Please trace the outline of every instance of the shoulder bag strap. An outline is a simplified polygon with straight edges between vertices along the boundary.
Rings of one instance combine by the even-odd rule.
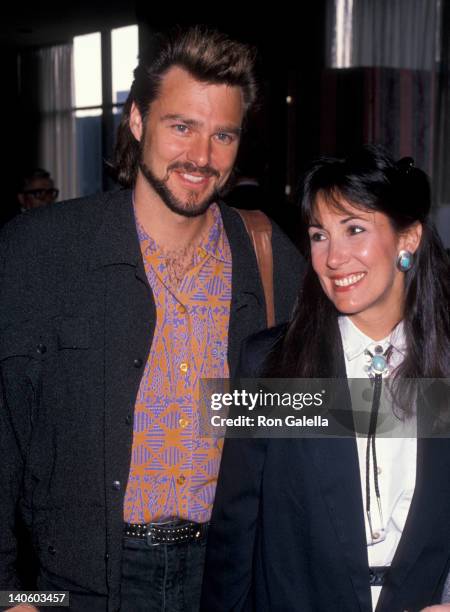
[[[257,261],[265,298],[267,318],[267,326],[272,328],[275,324],[274,294],[273,285],[273,268],[272,237],[272,226],[270,220],[262,211],[256,210],[246,210],[234,208],[241,217],[252,242],[254,249]]]

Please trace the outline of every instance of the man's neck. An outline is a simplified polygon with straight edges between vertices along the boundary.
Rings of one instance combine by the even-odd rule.
[[[196,217],[185,217],[170,210],[150,186],[137,181],[134,193],[134,200],[135,210],[138,221],[144,229],[160,247],[168,251],[182,250],[198,240],[212,223],[212,216],[209,210],[205,213]]]

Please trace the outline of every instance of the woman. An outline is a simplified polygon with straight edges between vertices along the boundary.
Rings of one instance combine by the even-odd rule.
[[[241,375],[301,378],[370,377],[373,381],[371,417],[376,423],[382,387],[390,386],[390,405],[400,427],[399,438],[381,438],[371,424],[367,436],[306,439],[230,439],[226,440],[209,538],[204,581],[203,609],[208,612],[247,610],[262,612],[356,611],[413,612],[440,602],[450,568],[450,445],[447,438],[430,437],[430,432],[447,432],[442,402],[448,402],[448,387],[438,386],[439,406],[430,390],[418,394],[416,386],[401,381],[420,378],[444,378],[450,375],[449,261],[436,232],[429,221],[430,195],[426,174],[415,168],[410,157],[394,163],[379,147],[366,147],[357,155],[346,159],[322,158],[305,174],[301,207],[308,238],[309,267],[292,322],[286,329],[272,329],[249,340],[243,350]]]

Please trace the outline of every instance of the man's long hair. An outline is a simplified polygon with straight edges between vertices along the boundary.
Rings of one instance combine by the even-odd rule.
[[[129,125],[131,107],[134,102],[140,112],[144,126],[152,102],[158,95],[164,75],[174,66],[182,67],[197,80],[210,84],[225,84],[242,88],[245,111],[249,110],[256,98],[256,85],[254,73],[255,50],[251,47],[230,39],[225,34],[200,26],[196,26],[185,30],[178,28],[158,37],[156,51],[151,62],[140,61],[134,72],[134,80],[124,108],[118,131],[114,157],[111,169],[115,179],[123,186],[130,187],[135,184],[140,158],[140,144],[132,134]]]

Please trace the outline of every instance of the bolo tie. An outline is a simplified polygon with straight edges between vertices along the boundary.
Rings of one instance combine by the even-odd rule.
[[[384,353],[382,347],[378,345],[374,350],[374,355],[367,348],[365,352],[371,359],[369,367],[369,374],[373,379],[373,397],[369,425],[366,449],[366,512],[372,539],[375,540],[371,517],[370,473],[370,463],[372,455],[374,486],[381,523],[384,529],[384,524],[378,478],[378,470],[376,450],[376,431],[382,388],[382,375],[388,373],[389,369],[388,363],[393,349],[392,345],[389,345]]]

